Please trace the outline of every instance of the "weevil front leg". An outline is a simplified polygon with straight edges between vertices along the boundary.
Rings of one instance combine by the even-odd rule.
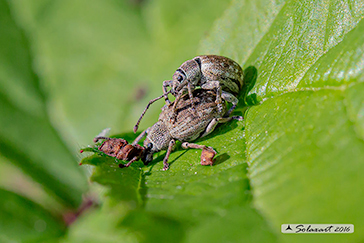
[[[192,90],[194,89],[194,85],[193,87],[189,82],[187,87],[190,100],[191,104],[192,111],[196,114],[194,115],[198,114],[196,112],[195,105],[193,101],[193,95]]]
[[[169,144],[166,155],[164,158],[163,163],[164,167],[163,165],[163,170],[168,170],[169,166],[168,161],[170,155],[173,149],[175,144],[175,140],[173,138],[169,143]]]
[[[166,80],[164,81],[163,82],[163,95],[165,99],[165,103],[168,105],[172,104],[171,103],[168,97],[168,94],[172,92],[171,91],[167,91],[167,87],[172,87],[172,84],[173,80]]]
[[[232,116],[234,117],[229,117],[215,118],[209,123],[205,131],[201,136],[202,137],[206,136],[212,132],[219,123],[225,123],[234,119],[239,121],[243,120],[243,117],[239,116]]]
[[[119,168],[129,167],[131,164],[139,159],[139,157],[135,156],[134,158],[133,156],[133,160],[132,158],[128,163],[124,165],[125,164],[119,164]]]
[[[174,101],[172,109],[173,111],[173,113],[171,117],[171,121],[174,122],[175,122],[177,114],[177,105],[179,101],[183,94],[183,91],[180,91],[177,95]]]
[[[139,143],[139,142],[142,138],[146,136],[150,130],[150,127],[149,127],[140,134],[138,136],[133,142],[132,145],[134,146]]]
[[[112,138],[101,136],[97,136],[99,137],[95,137],[93,140],[95,144],[96,143],[100,140],[102,139],[109,140]]]
[[[173,110],[174,112],[172,117],[172,121],[174,122],[177,115],[177,105],[181,97],[182,97],[185,90],[186,89],[181,89],[183,90],[180,90],[174,101],[173,106]],[[194,105],[193,98],[193,94],[192,92],[194,88],[189,82],[187,85],[187,89],[189,96],[191,107],[192,111],[196,114],[195,103]]]

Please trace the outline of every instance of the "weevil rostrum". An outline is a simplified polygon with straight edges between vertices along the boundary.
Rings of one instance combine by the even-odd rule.
[[[173,104],[173,116],[177,116],[177,106],[183,94],[187,91],[191,100],[193,99],[193,90],[197,87],[208,90],[214,90],[216,94],[215,104],[221,104],[223,99],[233,105],[226,114],[228,117],[238,104],[238,100],[236,97],[243,85],[243,71],[239,64],[227,57],[215,55],[201,55],[184,62],[174,73],[172,80],[167,80],[163,82],[163,95],[151,100],[143,111],[134,128],[134,132],[136,132],[140,122],[150,105],[159,99],[164,98],[167,105],[172,105],[168,98],[168,94],[170,93],[176,97],[176,98]],[[169,91],[166,89],[170,87]]]
[[[176,107],[176,117],[174,118],[174,110],[173,106],[164,106],[158,120],[155,124],[144,131],[130,144],[123,139],[102,137],[96,137],[95,142],[101,139],[106,139],[98,149],[108,155],[125,160],[130,162],[120,167],[127,167],[140,158],[146,164],[153,160],[153,154],[162,150],[167,150],[163,163],[163,169],[166,170],[169,168],[168,160],[171,153],[177,140],[182,142],[182,148],[187,149],[187,148],[202,149],[201,165],[212,165],[212,160],[216,153],[213,148],[202,145],[194,144],[189,142],[205,136],[211,133],[219,123],[224,123],[233,119],[242,120],[241,116],[226,117],[227,111],[227,106],[225,101],[220,104],[215,104],[216,92],[202,89],[193,90],[193,98],[191,100],[188,94],[183,95]],[[146,137],[143,143],[143,147],[137,144],[144,137]]]

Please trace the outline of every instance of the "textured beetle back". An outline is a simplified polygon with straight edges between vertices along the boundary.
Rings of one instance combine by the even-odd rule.
[[[201,74],[202,72],[201,81],[201,85],[209,81],[219,81],[222,89],[226,91],[234,94],[238,94],[241,89],[243,85],[243,71],[239,64],[229,58],[221,56],[213,55],[201,55],[203,56],[198,56],[193,59],[195,60],[199,60],[201,64]]]
[[[216,97],[216,93],[212,91],[207,91],[202,89],[198,89],[193,92],[193,102],[195,107],[195,111],[193,111],[190,100],[188,95],[184,95],[179,103],[178,102],[177,108],[175,122],[171,122],[172,117],[174,113],[173,112],[172,107],[168,107],[164,110],[162,112],[159,118],[159,122],[163,122],[172,137],[180,141],[192,141],[198,138],[203,133],[210,122],[215,118],[223,117],[226,112],[226,105],[227,104],[223,103],[220,108],[215,102]]]

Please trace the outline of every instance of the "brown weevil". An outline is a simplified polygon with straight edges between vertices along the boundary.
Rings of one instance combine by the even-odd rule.
[[[168,159],[177,139],[182,142],[192,141],[205,136],[212,132],[219,123],[224,123],[233,119],[242,120],[242,117],[238,116],[234,117],[226,117],[227,111],[226,101],[220,104],[215,104],[216,92],[202,89],[193,90],[193,96],[191,100],[188,94],[183,95],[176,106],[176,117],[174,107],[168,105],[164,106],[157,122],[151,127],[142,132],[135,140],[132,144],[135,145],[145,136],[144,147],[149,149],[145,151],[143,161],[147,163],[153,160],[153,154],[162,150],[168,150],[163,161],[164,165],[163,169],[166,170],[169,168]],[[183,143],[181,148],[190,148],[205,149],[206,151],[207,146],[188,143]],[[216,153],[212,155],[214,150],[209,148],[210,154],[205,153],[205,157],[208,162],[205,164],[212,164],[212,158]],[[171,120],[175,115],[175,120]]]
[[[243,84],[243,71],[239,64],[227,57],[215,55],[201,55],[185,62],[177,69],[173,76],[172,80],[167,80],[163,82],[163,95],[156,98],[150,101],[142,113],[134,128],[134,132],[136,132],[142,118],[151,104],[164,97],[167,105],[172,105],[168,98],[169,92],[177,98],[173,103],[174,117],[177,115],[177,106],[183,94],[187,91],[191,100],[193,99],[193,90],[198,86],[203,89],[210,90],[214,90],[216,94],[215,104],[222,104],[222,99],[232,104],[232,106],[226,114],[228,117],[238,104],[238,100],[236,96],[242,88]],[[168,87],[172,88],[168,92]]]

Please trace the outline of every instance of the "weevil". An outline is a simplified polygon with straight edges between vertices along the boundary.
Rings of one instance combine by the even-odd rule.
[[[215,104],[216,92],[202,89],[193,90],[193,95],[192,100],[188,94],[181,97],[180,101],[176,106],[176,117],[175,121],[171,121],[175,113],[174,107],[166,105],[164,106],[157,122],[151,127],[142,132],[135,140],[132,144],[137,145],[140,140],[146,136],[143,144],[146,149],[144,154],[143,162],[148,163],[153,160],[153,154],[162,150],[168,150],[163,161],[164,167],[162,168],[166,171],[169,167],[168,160],[177,139],[178,141],[185,142],[192,141],[210,134],[214,130],[218,123],[224,123],[233,119],[242,120],[241,116],[226,117],[227,111],[226,101],[220,104]],[[182,143],[183,148],[190,148],[207,149],[207,146],[188,143]],[[212,156],[205,153],[206,158],[210,157]],[[209,151],[213,151],[212,147]]]
[[[201,55],[185,62],[175,71],[172,80],[167,80],[163,82],[163,95],[151,100],[142,113],[134,127],[134,132],[136,132],[140,122],[150,105],[159,99],[164,98],[167,105],[172,105],[167,95],[170,93],[176,97],[173,106],[174,113],[172,119],[174,119],[177,115],[177,106],[183,94],[187,91],[191,101],[193,98],[193,91],[197,86],[207,90],[215,90],[216,95],[215,104],[222,104],[222,99],[233,104],[226,115],[229,116],[236,107],[238,103],[238,99],[236,98],[243,85],[243,71],[239,64],[227,57],[215,55]],[[168,91],[168,87],[172,88]]]
[[[171,118],[174,114],[173,106],[164,106],[158,120],[155,124],[144,131],[130,145],[126,140],[119,138],[95,137],[94,143],[101,139],[107,139],[97,148],[106,154],[129,162],[124,165],[120,164],[119,167],[128,167],[135,161],[141,159],[146,164],[153,160],[153,154],[162,150],[168,150],[163,161],[163,169],[166,170],[169,168],[168,160],[171,153],[177,140],[182,141],[182,148],[186,149],[190,148],[197,149],[202,149],[201,162],[202,165],[212,165],[216,151],[211,147],[190,143],[189,142],[205,136],[211,133],[219,123],[224,123],[233,119],[242,120],[242,116],[225,117],[227,110],[226,101],[219,105],[215,103],[216,92],[199,89],[193,91],[193,96],[192,103],[188,94],[183,95],[177,107],[177,112],[176,121],[172,123]],[[146,136],[142,147],[137,143]],[[195,112],[192,112],[194,106]]]

